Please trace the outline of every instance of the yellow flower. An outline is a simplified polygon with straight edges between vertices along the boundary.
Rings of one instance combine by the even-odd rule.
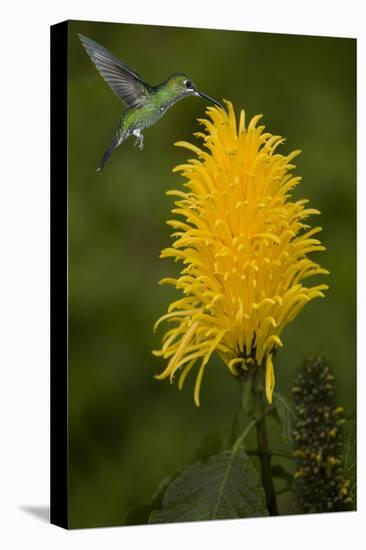
[[[276,147],[285,141],[280,137],[263,131],[265,126],[256,126],[262,115],[255,116],[245,128],[245,111],[241,111],[238,129],[232,103],[226,102],[228,111],[211,107],[206,111],[211,120],[200,120],[207,132],[194,134],[203,140],[205,150],[185,141],[176,144],[194,152],[198,157],[176,167],[173,171],[181,171],[186,180],[186,191],[176,190],[166,193],[178,197],[172,213],[181,218],[166,222],[175,230],[172,247],[163,249],[161,258],[172,258],[184,264],[179,278],[164,278],[161,283],[173,284],[184,296],[171,304],[167,313],[157,321],[155,328],[164,320],[174,325],[164,335],[162,349],[153,353],[168,360],[167,368],[155,378],[162,379],[169,377],[171,382],[179,370],[180,374],[178,386],[181,390],[189,370],[199,361],[199,366],[194,393],[194,401],[199,407],[199,394],[204,369],[214,351],[218,353],[232,374],[236,376],[253,365],[258,368],[266,366],[265,386],[267,399],[271,403],[275,381],[272,358],[275,349],[282,346],[281,333],[285,326],[293,320],[306,303],[317,297],[324,297],[325,284],[307,287],[302,284],[303,280],[313,275],[329,273],[307,257],[309,253],[325,249],[314,235],[321,231],[320,227],[311,228],[303,221],[311,214],[320,214],[317,210],[306,207],[308,200],[291,200],[291,192],[302,178],[291,175],[292,161],[301,151],[295,151],[286,156],[276,153]]]

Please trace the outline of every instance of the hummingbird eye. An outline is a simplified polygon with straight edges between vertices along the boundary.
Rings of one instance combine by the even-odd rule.
[[[186,80],[185,83],[186,88],[192,88],[192,82],[190,80]]]

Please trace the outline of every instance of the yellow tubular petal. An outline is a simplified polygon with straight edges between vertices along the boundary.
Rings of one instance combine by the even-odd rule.
[[[203,366],[206,365],[210,357],[213,352],[217,347],[222,339],[224,335],[224,334],[228,331],[224,330],[220,332],[219,332],[216,337],[212,342],[203,360]]]
[[[162,322],[169,319],[173,317],[182,316],[188,316],[193,313],[195,313],[195,310],[184,310],[186,311],[181,311],[168,313],[159,318],[157,322],[155,323],[154,328],[154,332],[156,331],[158,327],[161,323]]]
[[[159,283],[161,285],[170,284],[175,286],[178,281],[178,279],[167,277],[165,278],[160,280]]]
[[[197,377],[194,390],[194,401],[197,407],[201,406],[200,405],[200,390],[205,364],[202,363],[198,374]]]
[[[183,365],[187,362],[191,360],[195,361],[200,357],[202,357],[202,351],[197,351],[199,352],[191,353],[185,357],[182,358],[179,362],[175,364],[174,369],[171,370],[170,375],[170,381],[172,384],[174,376],[174,375],[177,370]]]
[[[245,366],[245,362],[243,358],[234,358],[233,360],[232,358],[228,364],[228,366],[229,370],[233,373],[235,373],[235,366],[238,365],[242,366],[243,367]]]
[[[275,384],[275,379],[272,359],[272,355],[268,353],[266,364],[265,388],[267,400],[269,404],[272,404],[272,397]]]
[[[239,134],[240,134],[244,133],[245,129],[245,111],[242,109],[240,112],[239,129]]]
[[[262,114],[257,114],[259,115],[254,116],[249,123],[248,128],[248,129],[252,129],[255,128],[255,127],[258,122],[263,116]]]
[[[196,359],[193,359],[183,370],[179,378],[178,387],[180,391],[182,389],[186,378],[188,374],[193,367],[196,361]]]
[[[183,141],[179,141],[174,143],[175,146],[186,148],[194,152],[195,153],[199,156],[203,154],[203,152],[201,149],[194,145],[188,142]]]
[[[169,363],[168,367],[169,371],[173,371],[174,369],[175,364],[179,362],[180,359],[185,351],[185,349],[190,342],[196,329],[198,325],[198,323],[193,323],[185,335],[182,339],[177,350],[175,354]]]
[[[231,126],[234,131],[235,136],[236,134],[236,118],[233,106],[231,102],[227,102],[228,111],[230,123]]]

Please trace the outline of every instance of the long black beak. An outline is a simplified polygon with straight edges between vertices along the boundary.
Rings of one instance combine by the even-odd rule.
[[[196,90],[197,95],[210,101],[222,109],[224,109],[223,105],[222,105],[214,99],[206,94],[198,90]]]

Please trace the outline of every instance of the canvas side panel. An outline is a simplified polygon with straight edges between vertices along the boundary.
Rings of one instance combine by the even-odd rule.
[[[51,507],[50,511],[51,523],[67,529],[68,525],[67,423],[68,354],[67,350],[68,330],[67,262],[67,239],[68,221],[67,200],[68,196],[67,145],[67,45],[68,23],[64,22],[51,27]]]

